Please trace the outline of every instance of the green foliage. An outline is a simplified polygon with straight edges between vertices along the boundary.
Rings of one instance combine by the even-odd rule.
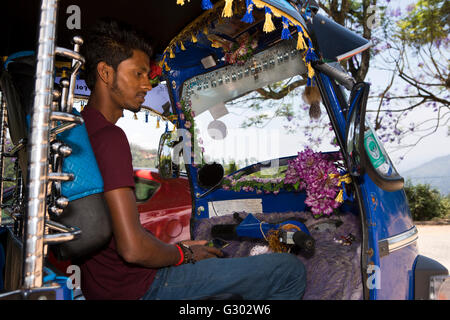
[[[405,191],[409,204],[413,220],[420,221],[426,221],[435,218],[442,218],[450,214],[450,199],[447,197],[442,197],[437,189],[433,189],[427,184],[421,184],[413,185],[409,180],[405,187]]]
[[[450,3],[446,0],[419,0],[409,14],[403,19],[399,21],[398,26],[400,27],[399,38],[413,45],[418,46],[438,40],[446,38],[449,32],[448,25],[448,21],[450,13]]]

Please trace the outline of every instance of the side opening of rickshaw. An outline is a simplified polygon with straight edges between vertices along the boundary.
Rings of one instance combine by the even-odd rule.
[[[188,233],[192,239],[220,240],[224,251],[229,258],[273,252],[291,252],[306,265],[308,281],[304,299],[413,299],[417,293],[413,286],[418,259],[416,243],[417,237],[403,190],[403,180],[364,116],[370,85],[356,82],[344,72],[339,62],[370,48],[370,42],[317,13],[318,8],[310,1],[233,1],[232,10],[228,6],[232,1],[220,1],[204,12],[191,8],[197,3],[187,4],[177,10],[188,10],[191,18],[159,53],[164,91],[170,103],[143,107],[169,124],[160,141],[158,170],[163,180],[177,179],[184,168],[189,179],[192,208]],[[74,298],[71,290],[64,290],[73,261],[98,249],[112,233],[102,195],[102,181],[78,111],[74,108],[75,90],[82,79],[76,75],[85,59],[78,53],[83,41],[76,37],[73,51],[52,45],[57,1],[43,0],[40,42],[37,54],[27,54],[34,59],[37,55],[37,70],[49,76],[39,75],[34,88],[34,64],[23,57],[12,58],[2,74],[2,169],[5,157],[15,157],[16,186],[5,193],[2,185],[2,206],[13,219],[0,230],[1,244],[5,251],[4,297],[36,298],[42,295],[62,299]],[[54,53],[69,61],[69,76],[67,80],[53,64]],[[11,151],[6,152],[6,126],[14,146]],[[160,10],[167,16],[170,5],[163,5]],[[433,275],[444,274],[444,270],[434,267]],[[87,15],[88,2],[79,5]],[[59,81],[54,85],[54,70]]]

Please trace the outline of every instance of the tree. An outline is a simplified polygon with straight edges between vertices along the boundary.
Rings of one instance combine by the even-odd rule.
[[[450,40],[447,38],[450,8],[449,3],[443,0],[420,0],[413,4],[408,6],[402,15],[400,8],[388,12],[388,16],[382,28],[382,40],[373,50],[379,58],[373,68],[388,72],[390,76],[387,86],[379,90],[371,96],[371,100],[377,100],[377,108],[367,111],[375,113],[374,126],[384,142],[397,143],[399,149],[406,149],[403,156],[422,140],[436,132],[438,128],[447,125],[450,120],[450,102],[449,97],[450,82],[448,45]],[[407,116],[416,113],[425,114],[427,110],[432,110],[435,116],[422,117],[422,120],[407,123]],[[408,144],[401,143],[404,137],[415,135],[415,140]]]
[[[386,0],[321,0],[318,5],[333,20],[368,39],[374,44],[373,48],[342,62],[343,67],[358,81],[370,81],[367,77],[370,70],[382,72],[388,82],[378,86],[373,85],[369,99],[368,117],[381,140],[395,150],[404,150],[401,160],[419,141],[436,132],[439,128],[448,125],[450,118],[450,106],[449,102],[450,76],[448,27],[450,18],[450,2],[443,0],[419,0],[403,9],[396,3]],[[287,131],[294,132],[299,128],[290,121],[297,118],[299,110],[298,105],[286,97],[298,95],[299,88],[305,84],[306,80],[300,77],[257,90],[255,94],[249,96],[239,103],[254,100],[249,106],[254,110],[259,110],[261,113],[248,119],[244,125],[264,127],[275,117],[287,119]],[[427,116],[418,121],[412,116],[426,112]],[[277,108],[270,117],[263,109]],[[406,137],[416,139],[412,142],[404,143]]]
[[[409,204],[413,220],[419,221],[423,221],[430,220],[434,218],[441,218],[449,214],[448,199],[441,196],[438,190],[434,189],[431,189],[430,185],[426,184],[420,184],[413,186],[409,180],[405,187],[405,191]]]

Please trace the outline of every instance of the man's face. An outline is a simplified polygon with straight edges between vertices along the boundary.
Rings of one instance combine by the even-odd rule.
[[[147,92],[152,89],[149,78],[150,68],[150,64],[149,57],[143,52],[139,50],[133,50],[133,56],[121,62],[118,66],[114,76],[114,82],[112,88],[111,95],[113,100],[125,109],[134,112],[138,112],[143,104]]]

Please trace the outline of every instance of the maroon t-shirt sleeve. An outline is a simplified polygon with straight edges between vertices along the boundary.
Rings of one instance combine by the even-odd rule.
[[[127,138],[123,130],[116,126],[107,126],[98,131],[91,137],[91,141],[96,158],[104,183],[104,192],[124,187],[135,187],[131,152]]]

